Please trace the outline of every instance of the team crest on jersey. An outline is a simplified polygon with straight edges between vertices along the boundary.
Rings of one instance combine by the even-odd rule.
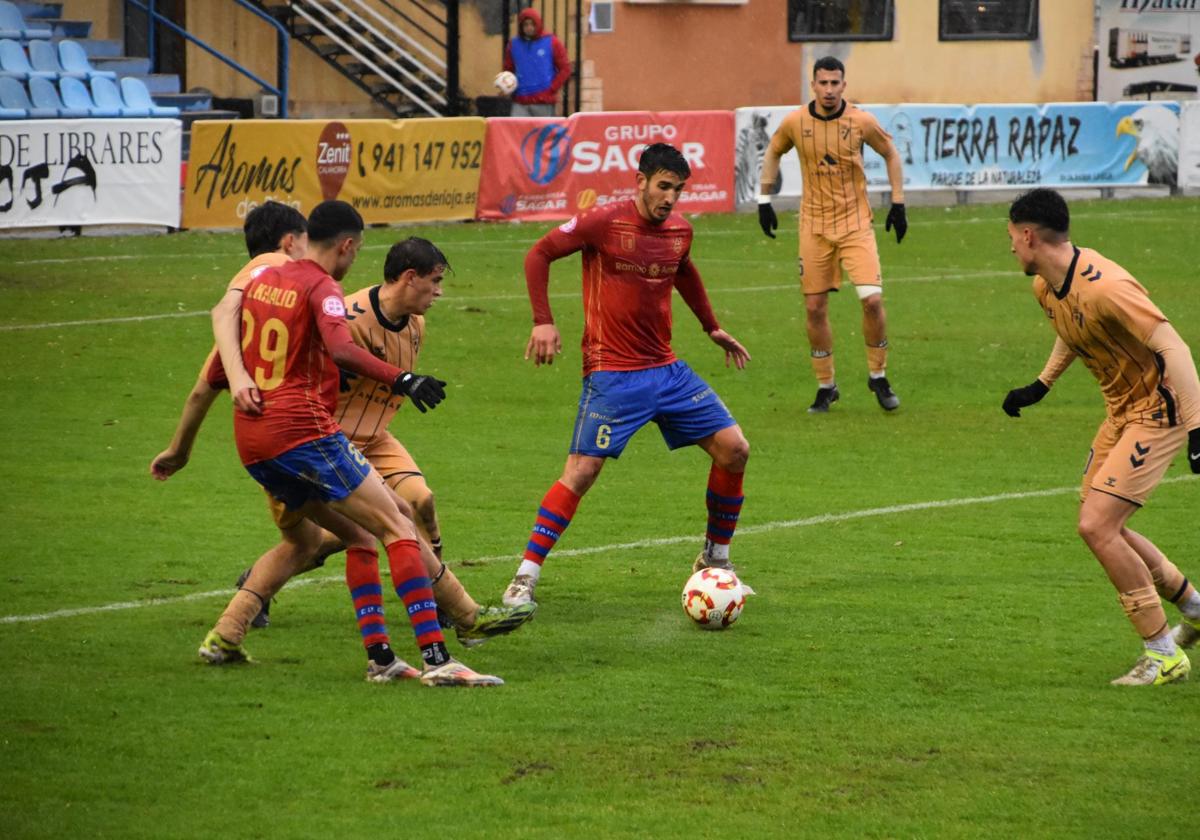
[[[631,233],[622,233],[620,240],[621,247],[626,251],[631,252],[635,250],[636,244],[634,235]]]
[[[683,237],[675,237],[672,242],[672,246],[675,254],[681,254],[683,250],[684,246],[684,241]]]
[[[334,317],[345,317],[346,312],[343,299],[338,296],[330,296],[325,298],[322,304],[322,309],[325,314]]]
[[[1081,329],[1084,325],[1084,315],[1078,308],[1074,308],[1072,312],[1072,318]]]

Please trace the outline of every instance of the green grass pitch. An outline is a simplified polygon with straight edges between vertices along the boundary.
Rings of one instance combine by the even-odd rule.
[[[370,686],[339,561],[280,593],[270,628],[247,638],[258,665],[223,669],[200,665],[194,651],[227,599],[237,574],[276,539],[260,494],[235,457],[227,399],[217,403],[187,469],[163,485],[149,478],[147,464],[165,445],[212,336],[206,313],[245,258],[239,236],[190,233],[162,237],[0,242],[0,465],[0,837],[524,837],[1195,837],[1200,685],[1121,691],[1107,681],[1131,666],[1140,646],[1102,572],[1075,533],[1076,484],[1104,404],[1086,369],[1075,365],[1042,403],[1014,421],[999,410],[1005,392],[1036,377],[1054,339],[1008,249],[1003,205],[914,210],[904,244],[879,231],[892,348],[889,373],[903,406],[885,415],[868,391],[858,303],[849,290],[831,300],[842,399],[827,417],[804,413],[814,393],[795,272],[795,214],[783,214],[780,239],[765,240],[752,215],[697,217],[694,255],[722,324],[751,350],[748,370],[732,370],[677,301],[674,347],[713,385],[742,424],[753,447],[734,558],[758,592],[732,630],[709,634],[689,625],[678,600],[704,529],[705,456],[695,448],[669,453],[650,427],[603,474],[544,569],[537,620],[514,635],[457,656],[508,681],[496,691],[432,691],[414,684]],[[449,560],[479,600],[496,600],[513,571],[541,496],[561,470],[578,395],[581,316],[578,257],[555,264],[550,293],[567,351],[550,369],[521,360],[531,321],[521,268],[524,252],[548,225],[463,225],[370,230],[346,291],[378,282],[387,245],[410,232],[435,240],[454,263],[444,297],[431,312],[422,368],[450,381],[448,401],[427,416],[405,409],[394,425],[436,489]],[[1072,237],[1129,267],[1195,350],[1200,348],[1197,199],[1075,203]],[[1134,524],[1197,579],[1197,485],[1178,461]],[[386,602],[397,649],[415,652],[394,592]]]

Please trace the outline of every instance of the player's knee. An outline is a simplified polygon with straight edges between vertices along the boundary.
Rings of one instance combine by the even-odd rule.
[[[420,519],[427,527],[433,524],[436,520],[436,513],[434,495],[433,491],[426,485],[422,484],[416,495],[413,499],[413,506],[416,513]]]
[[[1085,507],[1081,510],[1077,528],[1078,535],[1089,545],[1094,545],[1105,541],[1119,534],[1119,528],[1112,522]]]
[[[805,308],[807,317],[811,321],[823,321],[827,316],[827,300],[824,296],[816,295],[807,295],[805,298]]]
[[[743,435],[739,435],[726,449],[723,455],[722,467],[735,472],[743,471],[748,461],[750,450],[750,445],[748,441]]]

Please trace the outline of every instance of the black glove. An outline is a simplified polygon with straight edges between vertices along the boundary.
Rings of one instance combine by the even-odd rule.
[[[1019,417],[1021,409],[1032,405],[1038,402],[1048,393],[1049,389],[1041,380],[1037,379],[1027,386],[1009,391],[1002,405],[1004,411],[1011,417]]]
[[[758,213],[760,226],[765,234],[771,238],[776,238],[773,231],[778,228],[778,220],[772,205],[769,201],[758,203]]]
[[[894,228],[898,245],[902,240],[907,232],[907,223],[905,207],[904,203],[893,203],[890,208],[885,223],[885,232],[890,231]]]
[[[1189,431],[1188,436],[1188,456],[1190,469],[1194,473],[1200,473],[1200,428]]]
[[[448,383],[427,375],[420,375],[410,372],[402,372],[395,380],[392,385],[392,393],[401,394],[407,396],[418,410],[424,413],[430,408],[436,407],[446,396],[444,386]]]

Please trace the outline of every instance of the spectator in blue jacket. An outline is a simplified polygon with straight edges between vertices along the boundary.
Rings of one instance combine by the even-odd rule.
[[[541,15],[533,8],[526,8],[518,14],[518,36],[512,39],[505,50],[504,68],[517,76],[517,87],[512,97],[513,101],[511,117],[554,117],[559,92],[572,73],[572,67],[564,45],[554,34],[544,32]]]

